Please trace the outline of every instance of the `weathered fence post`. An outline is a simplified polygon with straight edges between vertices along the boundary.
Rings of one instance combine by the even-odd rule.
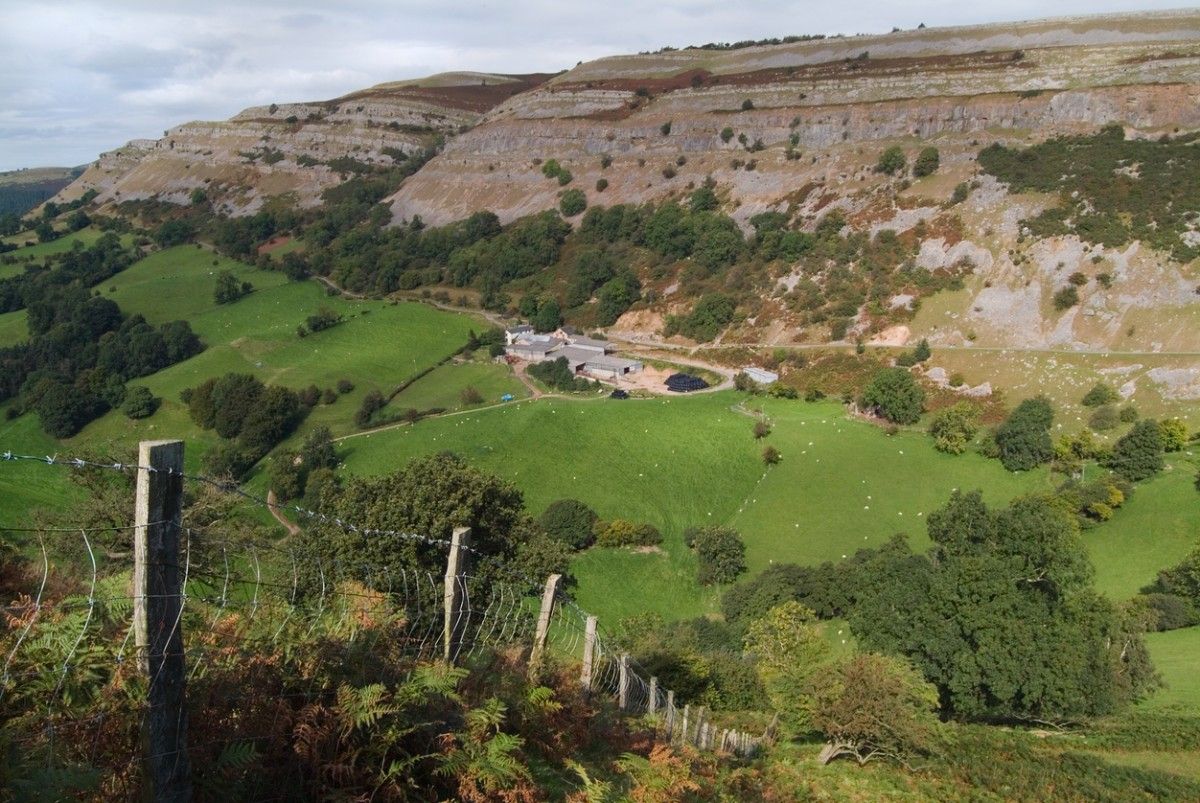
[[[147,709],[142,731],[144,757],[143,798],[156,801],[190,801],[193,794],[186,743],[187,719],[185,692],[186,684],[181,622],[183,603],[180,540],[183,493],[183,441],[141,441],[136,484],[134,562],[134,632],[140,667],[148,678]]]
[[[585,628],[585,633],[580,682],[585,699],[590,693],[592,682],[598,622],[597,616],[590,615],[586,617]]]
[[[665,724],[668,740],[668,742],[673,741],[674,730],[676,717],[675,713],[674,698],[674,690],[668,690],[666,695],[665,712]]]
[[[623,711],[628,710],[629,698],[629,688],[630,684],[629,673],[629,658],[628,654],[622,654],[619,661],[618,698],[618,702],[619,708]]]
[[[693,744],[699,748],[703,747],[702,739],[706,722],[706,709],[702,706],[697,708],[696,719],[696,737]]]
[[[548,578],[545,585],[535,632],[535,638],[529,661],[529,676],[536,674],[541,665],[557,594],[562,574],[551,574]]]
[[[446,662],[451,663],[457,658],[466,624],[462,621],[462,607],[465,594],[465,586],[461,578],[465,569],[466,557],[465,553],[470,541],[470,529],[464,526],[453,529],[444,580],[444,612],[443,657]]]
[[[648,713],[653,714],[657,713],[658,703],[657,705],[658,683],[658,678],[652,676],[649,685],[649,692]]]
[[[680,739],[681,744],[687,744],[689,737],[688,735],[690,719],[690,704],[685,704],[682,717],[682,723]]]

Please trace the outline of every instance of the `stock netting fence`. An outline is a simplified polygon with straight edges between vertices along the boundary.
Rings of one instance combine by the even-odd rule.
[[[619,640],[564,592],[560,577],[480,576],[470,570],[491,559],[471,547],[469,529],[434,535],[371,530],[294,505],[278,506],[229,484],[183,472],[181,442],[144,443],[137,465],[1,453],[0,458],[70,468],[97,468],[137,475],[134,524],[102,528],[0,527],[8,549],[18,544],[26,556],[28,585],[1,608],[7,625],[0,639],[0,719],[11,727],[7,749],[44,768],[42,777],[107,768],[100,785],[116,794],[132,784],[152,788],[157,799],[186,799],[192,790],[189,756],[204,753],[223,781],[236,781],[249,756],[295,765],[295,786],[237,786],[246,799],[289,799],[314,769],[292,755],[271,756],[283,728],[299,734],[318,701],[349,692],[332,682],[333,672],[367,686],[387,675],[388,667],[426,662],[443,669],[508,655],[535,673],[548,662],[577,674],[581,694],[608,697],[629,715],[650,715],[659,739],[749,756],[764,738],[711,725],[706,710],[686,705],[630,656]],[[401,563],[352,565],[301,555],[284,542],[230,539],[210,525],[196,527],[183,516],[182,489],[185,481],[218,486],[245,501],[369,536],[412,539],[446,550],[444,573]],[[63,542],[72,542],[79,566],[56,566]],[[279,681],[278,663],[291,667]]]

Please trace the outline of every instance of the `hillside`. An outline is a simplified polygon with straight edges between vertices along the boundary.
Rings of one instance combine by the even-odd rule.
[[[20,215],[49,199],[73,182],[82,173],[82,168],[51,167],[42,167],[0,172],[0,216],[11,214]]]
[[[283,103],[247,108],[227,121],[186,123],[165,131],[162,138],[137,140],[102,155],[56,200],[73,201],[91,188],[99,191],[98,204],[153,198],[180,204],[186,204],[197,189],[230,213],[253,213],[271,198],[281,197],[305,207],[319,202],[320,192],[373,165],[390,165],[433,145],[440,138],[474,125],[485,111],[514,94],[538,85],[547,75],[514,76],[477,73],[448,73],[416,81],[388,82],[327,101]]]

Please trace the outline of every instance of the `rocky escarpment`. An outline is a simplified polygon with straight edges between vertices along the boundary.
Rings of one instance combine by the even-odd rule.
[[[800,185],[832,177],[827,167],[844,160],[845,152],[878,141],[967,136],[965,143],[1053,135],[1119,122],[1148,133],[1200,124],[1200,13],[1173,13],[1069,19],[1011,25],[901,32],[885,36],[841,38],[725,51],[690,50],[602,59],[582,65],[497,107],[396,193],[393,210],[398,221],[418,214],[428,222],[446,222],[482,204],[506,220],[555,205],[560,186],[541,177],[536,160],[554,158],[566,167],[594,202],[612,203],[668,196],[707,174],[728,187],[728,198],[745,216],[782,201]],[[608,184],[602,196],[592,188],[600,178]],[[727,127],[737,138],[720,137]],[[613,162],[602,170],[602,154]],[[686,159],[665,172],[669,162]],[[756,161],[748,175],[744,163]]]
[[[70,201],[92,188],[99,192],[99,204],[149,198],[186,204],[194,190],[200,189],[224,211],[235,214],[253,211],[272,197],[284,197],[302,206],[317,204],[322,191],[341,182],[358,165],[385,166],[427,147],[437,138],[452,135],[474,124],[484,112],[514,94],[536,85],[548,76],[508,76],[458,72],[419,81],[384,84],[328,101],[275,104],[247,109],[227,121],[186,123],[166,131],[160,140],[137,140],[103,155],[58,197]]]

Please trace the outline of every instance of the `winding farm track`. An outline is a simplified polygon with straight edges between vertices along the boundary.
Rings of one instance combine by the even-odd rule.
[[[285,516],[278,505],[278,500],[274,490],[269,490],[267,496],[267,505],[273,518],[282,526],[287,530],[289,537],[297,536],[301,531],[300,527]]]

